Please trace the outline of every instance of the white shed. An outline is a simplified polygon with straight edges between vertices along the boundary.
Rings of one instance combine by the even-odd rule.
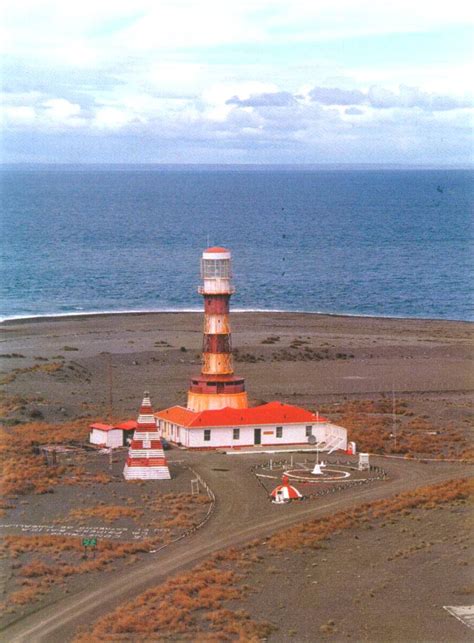
[[[90,425],[90,430],[89,443],[108,448],[115,448],[123,446],[123,436],[124,432],[123,429],[106,424],[100,423],[95,423]]]

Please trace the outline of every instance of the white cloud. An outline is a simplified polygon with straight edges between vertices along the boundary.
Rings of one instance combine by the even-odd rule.
[[[100,129],[117,130],[121,129],[135,119],[135,116],[128,113],[123,109],[112,107],[102,107],[96,111],[94,119],[92,123],[93,127]]]
[[[43,105],[46,109],[47,116],[53,120],[62,121],[66,121],[80,113],[80,105],[71,103],[67,100],[60,98],[57,99],[50,99],[44,102]]]
[[[242,0],[238,1],[206,0],[102,0],[83,0],[79,2],[60,2],[56,0],[5,0],[3,4],[3,24],[8,36],[3,43],[6,53],[35,50],[43,55],[59,48],[67,55],[67,48],[83,53],[87,58],[96,56],[108,58],[111,51],[116,54],[125,46],[129,54],[166,48],[210,47],[220,44],[275,43],[336,39],[377,34],[423,32],[452,25],[465,26],[474,22],[471,6],[466,0],[452,0],[448,3],[440,0],[418,0],[415,6],[408,0],[375,3],[371,0],[291,0]]]
[[[292,145],[295,141],[318,149],[345,141],[362,141],[361,137],[381,136],[381,127],[386,127],[385,145],[390,149],[390,132],[404,128],[413,147],[420,138],[412,135],[417,126],[425,135],[430,127],[435,131],[439,122],[456,139],[460,127],[465,127],[467,109],[474,101],[463,92],[471,73],[469,60],[430,65],[415,59],[403,67],[395,58],[383,66],[383,39],[380,43],[380,60],[353,59],[334,53],[334,44],[348,37],[361,39],[370,35],[426,33],[471,24],[473,15],[468,2],[429,0],[374,3],[370,0],[226,0],[84,0],[78,4],[51,0],[6,0],[3,21],[8,36],[3,43],[5,72],[4,126],[15,131],[90,133],[98,139],[128,134],[161,139],[185,150],[186,141],[200,141],[204,147],[231,142],[252,154],[252,141],[259,145]]]
[[[5,127],[12,127],[30,125],[34,123],[36,117],[36,113],[34,108],[30,106],[5,106],[2,112],[2,120]]]

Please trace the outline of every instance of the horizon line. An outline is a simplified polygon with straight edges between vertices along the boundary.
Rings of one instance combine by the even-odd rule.
[[[453,163],[449,164],[433,163],[376,162],[370,163],[364,162],[342,163],[337,162],[319,163],[215,163],[155,162],[78,162],[34,161],[0,162],[0,168],[37,167],[98,167],[131,168],[135,167],[150,168],[186,168],[209,169],[227,169],[231,168],[258,169],[330,169],[424,169],[459,169],[474,170],[474,163]]]

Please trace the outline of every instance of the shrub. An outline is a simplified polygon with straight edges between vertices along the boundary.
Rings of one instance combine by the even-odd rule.
[[[453,480],[435,485],[423,487],[397,495],[390,499],[379,500],[361,505],[351,511],[343,511],[319,520],[299,524],[271,537],[268,542],[269,546],[277,550],[288,549],[299,549],[305,547],[312,547],[319,542],[328,538],[340,530],[362,525],[366,520],[379,519],[417,507],[433,508],[441,504],[467,498],[472,487],[473,481],[463,480]]]
[[[247,613],[241,610],[229,610],[223,605],[226,601],[239,598],[244,590],[237,585],[241,577],[233,571],[221,568],[224,563],[217,564],[209,562],[169,579],[163,584],[146,591],[127,604],[126,610],[121,606],[115,611],[99,620],[89,632],[79,635],[75,642],[86,643],[99,640],[120,638],[123,633],[134,639],[143,640],[154,639],[157,635],[160,640],[169,638],[182,640],[184,634],[193,640],[209,641],[235,639],[250,641],[257,641],[266,636],[275,628],[269,624],[252,621]],[[240,551],[240,557],[245,556],[245,552]]]

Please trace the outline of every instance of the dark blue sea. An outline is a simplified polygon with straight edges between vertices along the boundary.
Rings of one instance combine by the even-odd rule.
[[[8,167],[1,169],[1,318],[108,311],[177,310],[202,309],[197,291],[200,253],[208,245],[225,245],[233,251],[236,292],[232,302],[233,309],[304,311],[364,315],[473,320],[473,172],[468,170],[418,170],[225,169],[85,166],[81,167]]]

